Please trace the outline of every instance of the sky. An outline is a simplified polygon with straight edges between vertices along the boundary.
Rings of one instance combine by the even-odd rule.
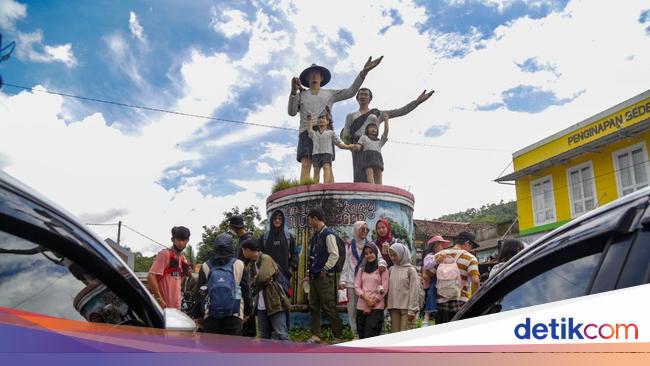
[[[650,5],[647,1],[455,0],[431,1],[172,1],[168,0],[67,2],[0,0],[0,28],[4,44],[15,40],[18,46],[10,59],[0,64],[0,73],[5,83],[184,113],[292,129],[298,128],[299,120],[286,114],[291,79],[312,63],[325,66],[333,73],[328,88],[348,88],[369,56],[385,58],[365,79],[364,86],[373,90],[372,108],[389,109],[400,107],[415,99],[424,90],[436,90],[432,97],[408,115],[391,120],[390,141],[382,151],[385,160],[384,183],[411,191],[416,199],[414,218],[427,219],[516,197],[514,187],[493,182],[502,171],[511,172],[512,153],[647,90],[650,77]],[[87,223],[114,223],[119,221],[166,245],[173,225],[185,225],[192,231],[191,245],[201,241],[202,226],[218,224],[227,209],[255,204],[264,212],[266,198],[276,177],[298,177],[300,168],[294,157],[298,132],[122,107],[4,86],[0,91],[0,168],[45,195]],[[129,230],[123,230],[122,243],[149,256],[161,247]],[[333,168],[337,182],[352,181],[351,153],[339,150]],[[333,112],[337,132],[342,128],[346,114],[358,109],[354,98],[334,105]],[[91,226],[102,237],[117,238],[114,226]]]

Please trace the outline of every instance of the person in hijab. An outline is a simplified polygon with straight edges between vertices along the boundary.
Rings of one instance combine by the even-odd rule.
[[[346,246],[346,257],[340,278],[339,289],[347,289],[347,293],[348,301],[347,306],[349,323],[352,331],[355,336],[359,336],[356,326],[357,303],[358,299],[355,290],[355,277],[359,271],[365,258],[363,250],[367,244],[372,243],[368,238],[369,229],[368,224],[364,221],[358,221],[353,224],[352,240]],[[380,253],[378,253],[378,264],[380,273],[387,269],[387,264]]]
[[[377,247],[374,243],[370,242],[363,246],[363,251],[364,260],[355,278],[355,293],[358,297],[358,301],[356,305],[356,327],[360,339],[368,338],[380,335],[383,328],[383,324],[385,304],[384,300],[389,286],[389,275],[388,271],[380,271],[379,255],[379,251]]]
[[[211,258],[202,264],[195,290],[195,299],[200,299],[204,301],[197,301],[192,312],[197,324],[204,332],[229,335],[242,335],[242,325],[247,317],[244,316],[246,308],[252,309],[252,305],[247,277],[244,274],[244,264],[242,260],[235,259],[232,265],[233,275],[237,286],[240,286],[243,301],[240,302],[240,309],[238,313],[224,318],[217,318],[209,316],[207,307],[205,305],[206,297],[210,295],[206,293],[205,286],[207,286],[210,272],[213,268],[222,267],[228,264],[234,256],[233,240],[231,235],[225,234],[220,234],[215,239],[213,243],[213,252]]]
[[[389,255],[394,265],[389,268],[389,282],[387,300],[387,308],[390,312],[392,333],[411,329],[415,328],[415,320],[420,307],[419,300],[420,278],[415,268],[411,263],[410,258],[410,251],[406,245],[399,243],[395,243],[389,247]]]
[[[287,279],[291,278],[291,273],[297,269],[299,259],[296,248],[295,238],[286,228],[284,215],[280,209],[273,211],[269,219],[269,224],[270,228],[260,237],[259,244],[262,252],[270,256],[279,266],[282,272]]]
[[[380,250],[381,255],[385,259],[387,263],[387,267],[389,268],[394,264],[390,258],[389,253],[389,247],[395,242],[391,235],[391,227],[389,221],[385,218],[381,218],[376,222],[375,227],[375,232],[377,236],[375,243]]]

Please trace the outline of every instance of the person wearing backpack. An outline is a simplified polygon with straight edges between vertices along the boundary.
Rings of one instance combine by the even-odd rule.
[[[245,282],[250,282],[250,274],[247,269],[248,260],[243,255],[241,244],[246,240],[254,238],[253,234],[247,230],[243,216],[239,215],[235,215],[228,219],[228,226],[231,234],[238,238],[235,254],[236,258],[244,262],[245,266],[243,277]],[[256,337],[257,333],[255,317],[253,313],[251,313],[253,309],[245,308],[245,318],[243,326],[242,335],[246,337]]]
[[[191,276],[191,272],[189,262],[182,253],[188,244],[190,236],[190,230],[182,226],[176,226],[171,229],[172,238],[171,236],[172,247],[161,251],[157,255],[149,270],[147,277],[147,282],[149,290],[162,308],[170,307],[175,308],[180,310],[182,302],[181,285],[183,277],[187,276]]]
[[[348,317],[352,333],[357,337],[359,336],[356,325],[356,318],[358,297],[355,292],[355,278],[359,271],[364,259],[363,249],[367,244],[372,243],[367,237],[369,233],[369,229],[368,224],[364,221],[358,221],[353,224],[352,239],[346,246],[346,254],[344,263],[339,282],[339,289],[343,290],[347,288],[347,292],[348,304],[347,302]],[[380,253],[378,253],[378,268],[380,274],[384,272],[387,268],[387,264]]]
[[[424,314],[423,321],[423,326],[427,327],[430,323],[430,317],[437,312],[436,293],[436,281],[435,264],[434,258],[435,254],[448,247],[451,242],[438,235],[434,235],[427,243],[427,249],[424,253],[429,252],[424,257],[421,272],[423,284],[426,294],[425,302],[423,310]]]
[[[441,324],[450,321],[458,311],[469,299],[471,293],[475,293],[478,289],[480,281],[479,277],[478,260],[468,251],[479,247],[479,243],[476,243],[474,235],[468,232],[461,232],[454,240],[454,246],[439,252],[434,255],[434,261],[432,271],[436,272],[436,304],[437,302],[436,324]]]
[[[345,258],[345,247],[340,238],[329,228],[325,224],[325,213],[321,207],[313,207],[308,214],[309,224],[315,232],[310,241],[309,248],[308,276],[304,279],[309,281],[310,290],[309,297],[311,337],[307,343],[320,343],[321,321],[321,308],[329,320],[335,340],[340,339],[342,335],[342,323],[336,308],[336,288],[335,281],[336,273],[341,271]]]
[[[393,264],[389,269],[389,282],[387,298],[387,309],[389,310],[391,323],[391,332],[397,332],[415,328],[415,320],[418,313],[424,300],[424,291],[422,287],[422,283],[416,269],[412,264],[410,258],[410,252],[407,246],[401,243],[396,243],[391,245],[388,252]]]
[[[243,254],[249,260],[249,264],[251,276],[251,293],[253,297],[253,302],[259,324],[261,338],[268,339],[274,339],[288,341],[289,339],[286,319],[290,306],[286,291],[281,284],[281,269],[271,256],[262,253],[258,242],[253,240],[247,240],[242,243]]]
[[[242,325],[245,318],[245,307],[252,308],[249,293],[249,286],[244,275],[244,262],[234,257],[233,237],[226,234],[220,234],[215,239],[213,245],[213,256],[207,261],[202,264],[195,292],[195,299],[204,299],[204,301],[198,301],[194,308],[193,315],[203,332],[228,335],[242,336]]]

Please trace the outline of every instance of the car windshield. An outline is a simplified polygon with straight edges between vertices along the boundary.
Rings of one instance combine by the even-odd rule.
[[[67,319],[116,324],[138,324],[137,318],[126,303],[117,296],[107,287],[77,263],[45,247],[4,232],[0,232],[0,306]]]

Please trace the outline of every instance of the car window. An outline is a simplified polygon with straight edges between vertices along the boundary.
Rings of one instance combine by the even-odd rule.
[[[614,240],[609,246],[601,264],[591,289],[590,292],[591,294],[614,290],[616,285],[622,265],[625,260],[635,234],[628,234]]]
[[[617,285],[617,288],[624,288],[648,283],[650,275],[650,231],[642,230],[638,234],[630,251],[622,270],[620,278]]]
[[[0,231],[0,307],[4,307],[66,319],[117,324],[138,324],[137,318],[125,302],[81,266],[42,245]]]
[[[536,276],[507,293],[498,303],[486,310],[489,313],[504,311],[577,297],[586,294],[595,270],[602,256],[602,252],[598,252],[551,268]]]

